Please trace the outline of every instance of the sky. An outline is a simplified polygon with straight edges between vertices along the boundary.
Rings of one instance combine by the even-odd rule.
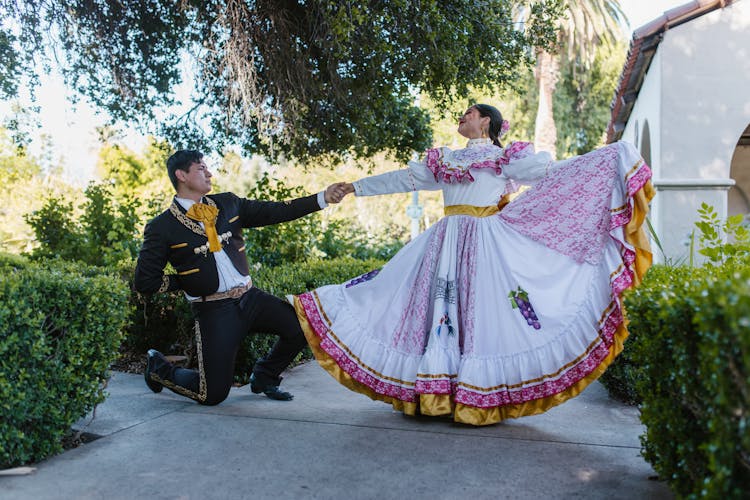
[[[37,104],[41,109],[41,128],[38,133],[51,136],[57,157],[62,159],[64,174],[68,180],[83,185],[93,178],[98,146],[95,133],[95,127],[106,123],[106,115],[97,112],[85,103],[85,99],[81,99],[75,106],[69,102],[70,91],[66,90],[60,77],[55,75],[44,75],[42,79],[42,85],[37,91]],[[665,11],[688,2],[684,0],[619,0],[624,12],[630,21],[630,29],[636,29],[658,17]],[[125,144],[136,151],[140,151],[146,139],[135,132],[125,137]],[[4,116],[8,109],[7,103],[0,103],[0,117]],[[38,154],[37,148],[40,141],[35,139],[31,145],[32,154]]]
[[[634,30],[655,19],[666,11],[678,6],[688,3],[688,0],[619,0],[624,12],[630,21],[631,30]]]

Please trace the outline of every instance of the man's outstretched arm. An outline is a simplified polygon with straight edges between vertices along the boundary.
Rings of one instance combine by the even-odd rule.
[[[243,223],[243,227],[256,227],[270,225],[296,219],[326,207],[328,203],[338,203],[346,194],[345,183],[334,183],[318,194],[281,202],[273,201],[265,201],[240,199],[240,213]]]

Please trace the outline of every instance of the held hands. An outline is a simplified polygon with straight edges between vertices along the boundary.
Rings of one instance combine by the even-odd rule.
[[[339,182],[328,186],[324,192],[324,196],[326,203],[339,203],[346,195],[354,192],[354,188],[351,183]]]

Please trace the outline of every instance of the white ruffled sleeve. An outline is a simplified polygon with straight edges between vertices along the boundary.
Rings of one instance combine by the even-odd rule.
[[[557,166],[548,152],[543,152],[535,153],[533,144],[525,142],[514,142],[507,146],[503,154],[502,164],[504,162],[503,172],[507,177],[521,184],[532,184],[544,177],[549,171]]]
[[[424,190],[438,190],[442,188],[440,184],[435,178],[434,174],[429,170],[424,161],[409,161],[407,168],[393,171],[382,174],[366,177],[352,183],[357,196],[368,196]]]

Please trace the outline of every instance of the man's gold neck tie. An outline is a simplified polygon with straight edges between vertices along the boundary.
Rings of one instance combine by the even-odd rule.
[[[216,252],[222,249],[222,246],[219,240],[216,228],[216,221],[219,211],[216,207],[201,203],[194,203],[186,213],[189,218],[203,223],[209,245],[209,250],[212,252]]]

